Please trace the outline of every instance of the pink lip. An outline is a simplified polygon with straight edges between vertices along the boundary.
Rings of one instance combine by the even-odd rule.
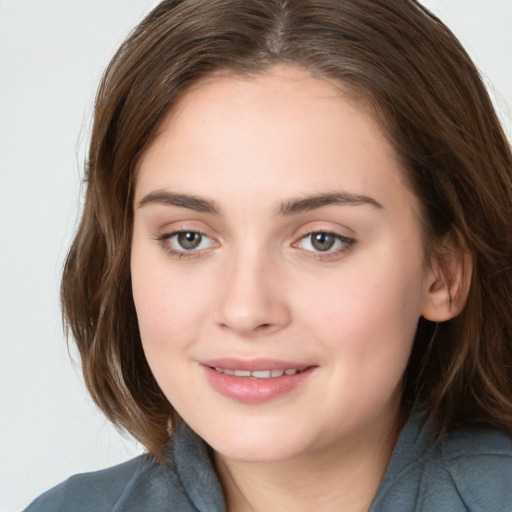
[[[225,358],[205,361],[201,363],[210,386],[219,393],[231,399],[248,404],[257,404],[269,401],[291,391],[310,377],[316,366],[302,364],[286,361],[269,360],[263,359],[245,361],[236,359]],[[284,375],[280,377],[265,379],[258,379],[250,377],[237,377],[218,372],[215,368],[251,371],[296,369],[301,371],[294,375]]]
[[[292,369],[303,370],[311,366],[310,364],[302,364],[297,362],[268,359],[253,359],[247,360],[232,358],[220,358],[203,361],[200,364],[214,368],[233,369],[249,371],[274,370],[281,370]]]

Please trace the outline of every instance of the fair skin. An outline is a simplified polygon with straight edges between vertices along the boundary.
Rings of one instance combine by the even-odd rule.
[[[420,315],[439,322],[457,314],[456,306],[432,266],[426,264],[418,219],[418,203],[404,181],[404,173],[378,123],[363,108],[330,84],[295,66],[279,66],[255,77],[216,76],[193,87],[168,116],[157,137],[140,160],[135,191],[133,239],[131,261],[133,292],[144,350],[157,382],[180,415],[214,450],[216,467],[225,492],[228,510],[332,510],[363,511],[369,508],[387,466],[400,424],[401,382]]]

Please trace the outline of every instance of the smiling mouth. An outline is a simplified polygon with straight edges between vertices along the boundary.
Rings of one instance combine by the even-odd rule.
[[[285,376],[291,376],[295,375],[299,373],[304,370],[294,369],[273,369],[253,371],[245,370],[231,369],[227,369],[219,367],[213,367],[214,370],[225,375],[243,378],[263,379],[270,379],[277,378]]]
[[[211,360],[202,364],[207,381],[214,390],[228,398],[245,404],[261,404],[291,392],[299,386],[309,380],[318,366],[300,365],[291,361],[262,360],[243,361],[243,360],[227,359]]]

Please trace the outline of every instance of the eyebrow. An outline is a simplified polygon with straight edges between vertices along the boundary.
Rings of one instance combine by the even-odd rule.
[[[180,193],[176,193],[160,190],[149,193],[140,200],[137,206],[140,208],[150,204],[158,204],[168,206],[174,206],[193,210],[202,213],[213,214],[217,215],[220,214],[220,209],[214,201],[203,198],[193,195]]]
[[[369,205],[378,209],[384,209],[383,205],[373,198],[365,195],[354,194],[345,192],[333,192],[307,196],[302,198],[289,200],[281,204],[277,214],[286,216],[313,210],[332,205],[349,205],[354,206],[365,205]]]
[[[383,205],[370,196],[343,192],[332,192],[328,193],[323,193],[290,200],[283,202],[277,212],[278,215],[285,216],[301,213],[333,205],[348,205],[352,206],[365,205],[369,205],[378,209],[383,209]],[[158,190],[148,194],[141,199],[137,206],[140,208],[152,204],[158,204],[168,206],[174,206],[193,210],[202,213],[220,215],[221,210],[213,200],[208,199],[189,194],[171,192],[163,190]]]

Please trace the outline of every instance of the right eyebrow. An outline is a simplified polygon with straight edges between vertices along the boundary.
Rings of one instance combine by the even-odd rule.
[[[157,190],[146,195],[137,203],[137,208],[140,208],[150,204],[158,204],[168,206],[177,206],[175,207],[190,209],[202,213],[214,214],[216,215],[220,214],[220,209],[214,201],[194,195],[179,193],[175,193],[163,190]]]
[[[349,205],[353,206],[364,205],[369,205],[377,209],[384,209],[383,205],[373,198],[368,196],[341,191],[339,192],[332,192],[317,194],[301,198],[289,200],[281,204],[278,214],[287,216],[307,211],[310,211],[332,205]]]

